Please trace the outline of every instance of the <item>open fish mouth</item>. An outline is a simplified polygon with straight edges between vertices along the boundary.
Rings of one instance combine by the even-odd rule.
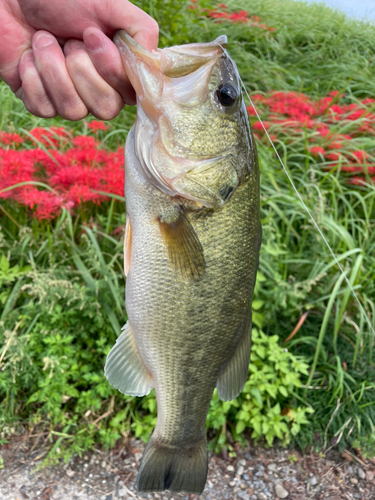
[[[139,161],[142,175],[156,187],[169,196],[185,198],[207,208],[219,207],[226,203],[238,185],[239,178],[235,160],[236,153],[234,145],[216,141],[216,148],[211,147],[213,142],[209,137],[204,140],[199,137],[199,131],[207,129],[207,123],[223,112],[217,110],[220,106],[217,102],[215,91],[221,83],[222,74],[234,65],[230,62],[226,52],[227,38],[224,34],[211,43],[196,43],[156,50],[151,52],[136,42],[124,31],[118,31],[113,38],[121,54],[131,83],[136,91],[138,109],[135,129],[135,153]],[[228,114],[238,112],[238,101],[234,107],[227,106],[224,111]],[[229,69],[229,78],[238,86],[235,69]],[[186,123],[192,123],[191,128],[186,129]]]
[[[154,65],[164,75],[171,78],[175,78],[185,76],[193,72],[216,57],[221,57],[227,46],[227,39],[226,35],[222,35],[212,42],[208,43],[196,43],[162,49],[150,52],[132,38],[123,30],[118,30],[113,39],[121,53],[126,49],[137,57],[150,65]]]

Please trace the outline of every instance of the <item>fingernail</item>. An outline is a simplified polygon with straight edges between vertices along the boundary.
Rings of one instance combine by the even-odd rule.
[[[103,45],[101,37],[94,33],[91,33],[84,37],[84,41],[86,46],[90,51],[95,52],[101,50]]]
[[[42,33],[44,34],[39,34],[34,37],[33,44],[35,48],[39,49],[50,45],[54,43],[55,38],[53,36],[46,34]]]
[[[83,48],[84,46],[83,42],[78,40],[69,40],[65,46],[64,45],[64,50],[65,54],[67,54],[77,49]]]
[[[29,49],[25,50],[21,57],[22,61],[25,61],[34,60],[33,52],[32,49]]]

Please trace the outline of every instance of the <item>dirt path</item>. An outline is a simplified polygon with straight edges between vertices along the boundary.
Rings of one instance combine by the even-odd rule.
[[[19,440],[14,440],[9,448],[0,450],[3,463],[0,473],[0,500],[131,500],[136,499],[183,500],[273,500],[285,498],[289,500],[344,500],[375,500],[375,461],[364,461],[349,454],[344,458],[337,452],[332,451],[325,457],[313,454],[303,456],[298,452],[279,448],[265,449],[258,447],[239,450],[236,458],[225,459],[217,455],[210,457],[208,478],[205,490],[201,496],[165,493],[153,494],[137,494],[135,487],[136,474],[144,445],[137,441],[131,441],[128,448],[117,449],[107,453],[98,451],[85,455],[81,458],[75,457],[67,464],[35,471],[40,463],[38,457],[40,450],[28,452]]]

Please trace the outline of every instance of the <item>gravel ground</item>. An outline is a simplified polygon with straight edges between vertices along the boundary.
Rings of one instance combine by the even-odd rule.
[[[69,463],[37,470],[41,463],[41,450],[28,451],[20,438],[0,449],[0,468],[0,500],[118,500],[148,499],[171,500],[272,500],[282,499],[299,500],[313,500],[318,499],[337,500],[348,499],[375,500],[375,461],[366,461],[349,452],[342,455],[332,450],[325,457],[317,454],[302,455],[298,452],[275,447],[271,449],[264,449],[260,447],[241,449],[237,450],[237,457],[225,459],[218,454],[210,457],[207,485],[202,495],[173,494],[165,492],[157,494],[137,494],[135,486],[136,476],[144,445],[137,441],[130,441],[128,446],[106,453],[98,451],[79,457],[74,457]]]

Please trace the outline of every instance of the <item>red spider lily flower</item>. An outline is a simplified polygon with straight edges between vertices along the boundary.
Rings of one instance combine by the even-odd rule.
[[[94,121],[96,120],[92,121],[87,124],[88,128],[94,131],[103,130],[107,130],[109,127],[102,121]]]
[[[352,177],[349,181],[350,184],[358,185],[362,185],[367,184],[367,179],[359,177]],[[375,177],[371,177],[370,179],[375,185]]]
[[[338,161],[340,159],[340,155],[336,153],[330,153],[326,155],[326,158],[329,160],[334,161]]]
[[[53,149],[46,151],[38,148],[26,150],[0,149],[0,190],[24,182],[41,182],[52,187],[54,192],[47,191],[40,187],[32,184],[27,184],[0,194],[0,198],[11,199],[33,210],[33,216],[42,219],[51,219],[57,216],[63,208],[71,210],[79,204],[88,202],[100,205],[107,197],[96,193],[99,191],[124,195],[124,148],[120,148],[115,152],[109,152],[98,148],[94,137],[78,136],[71,141],[71,147],[64,152],[57,151]],[[33,131],[41,139],[52,136],[56,132],[56,136],[69,140],[68,132],[62,127],[58,129],[39,129]]]
[[[343,148],[343,144],[342,143],[337,141],[334,141],[332,142],[328,145],[329,150],[330,149],[341,149]]]
[[[266,25],[259,22],[260,18],[256,16],[250,16],[245,10],[237,11],[231,13],[227,11],[227,6],[223,4],[218,4],[218,8],[216,9],[206,9],[203,11],[207,16],[219,21],[226,20],[231,21],[235,23],[241,23],[260,28],[264,30],[274,31],[274,28],[269,27]],[[224,12],[219,10],[217,9],[222,9]],[[193,9],[196,7],[192,5]]]
[[[341,171],[351,173],[360,173],[362,174],[366,172],[367,171],[370,175],[374,175],[375,173],[375,166],[371,166],[367,167],[361,166],[349,165],[351,166],[343,166],[341,167]]]
[[[360,163],[364,163],[367,158],[368,158],[368,154],[366,152],[361,150],[358,150],[353,152],[353,156],[354,156],[356,161]]]
[[[95,147],[99,144],[94,137],[90,136],[86,136],[82,135],[83,136],[78,136],[73,139],[72,142],[73,144],[81,149],[89,149]]]
[[[256,130],[263,131],[264,129],[261,122],[260,121],[256,121],[252,126],[253,129]],[[271,123],[267,121],[263,121],[263,124],[266,129],[268,129],[270,127]]]
[[[3,132],[0,131],[0,143],[4,145],[15,145],[20,144],[24,142],[24,139],[19,135],[15,133],[11,133]]]
[[[356,109],[355,111],[346,116],[346,119],[354,121],[364,117],[367,113],[365,110],[361,109]]]
[[[330,131],[327,125],[322,123],[316,127],[316,131],[318,132],[321,137],[327,137],[329,134],[330,136]]]
[[[309,151],[312,155],[317,156],[320,154],[320,155],[324,155],[325,151],[323,147],[317,146],[313,146],[315,147],[309,148]]]
[[[252,105],[248,105],[246,108],[249,115],[252,116],[256,116],[256,112],[253,106]]]

